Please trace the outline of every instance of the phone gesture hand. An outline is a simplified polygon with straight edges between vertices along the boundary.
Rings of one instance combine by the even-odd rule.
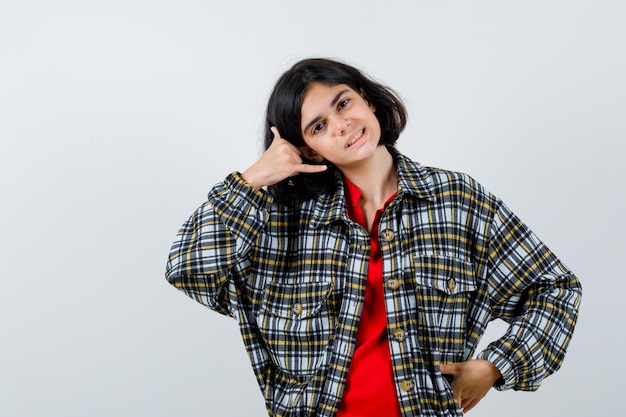
[[[242,173],[242,178],[255,189],[259,189],[263,187],[275,184],[289,177],[294,176],[300,173],[316,173],[326,171],[327,165],[316,165],[303,163],[301,156],[302,152],[295,146],[281,137],[276,127],[270,127],[274,135],[273,143],[255,163]]]

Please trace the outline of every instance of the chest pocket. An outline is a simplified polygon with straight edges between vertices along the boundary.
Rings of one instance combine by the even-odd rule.
[[[410,274],[414,277],[418,307],[417,311],[418,321],[418,335],[420,342],[427,350],[434,354],[438,353],[438,360],[445,362],[464,360],[463,353],[465,342],[468,338],[466,320],[469,308],[476,295],[477,287],[476,280],[472,263],[456,258],[449,257],[421,256],[413,260]]]
[[[257,317],[257,324],[267,345],[270,354],[276,366],[284,372],[297,378],[311,374],[323,364],[329,343],[335,324],[328,303],[332,288],[332,282],[272,282],[266,286],[264,299]]]

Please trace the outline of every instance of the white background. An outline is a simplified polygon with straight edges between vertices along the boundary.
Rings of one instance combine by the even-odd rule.
[[[163,275],[170,244],[183,221],[204,199],[208,188],[234,170],[245,170],[259,155],[264,106],[276,78],[299,59],[312,56],[336,57],[354,64],[399,92],[410,111],[410,124],[398,143],[399,150],[424,164],[468,172],[505,201],[578,274],[585,288],[581,316],[564,365],[537,393],[492,392],[469,416],[614,416],[622,414],[624,375],[624,246],[625,178],[623,142],[626,136],[626,4],[620,1],[355,1],[257,1],[161,0],[55,1],[3,0],[0,4],[0,283],[0,416],[263,416],[265,409],[234,321],[209,311],[169,286]],[[485,338],[496,338],[503,328],[497,326]]]

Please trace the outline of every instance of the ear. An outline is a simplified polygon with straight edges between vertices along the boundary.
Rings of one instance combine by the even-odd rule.
[[[307,146],[301,146],[297,149],[299,149],[304,157],[309,160],[316,163],[322,163],[324,162],[324,158],[319,154]]]

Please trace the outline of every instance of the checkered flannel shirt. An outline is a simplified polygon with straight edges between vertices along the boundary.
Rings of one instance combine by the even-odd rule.
[[[466,174],[425,167],[413,162],[390,147],[398,167],[398,194],[382,214],[379,229],[383,259],[383,277],[391,357],[400,408],[404,416],[462,416],[449,382],[441,373],[438,365],[471,359],[488,322],[498,317],[509,323],[508,331],[477,356],[493,363],[504,376],[496,383],[496,389],[536,390],[543,379],[560,367],[576,321],[581,293],[580,283],[570,270],[497,198]],[[278,204],[264,191],[254,191],[236,172],[212,188],[206,201],[183,225],[172,247],[166,273],[169,282],[195,300],[237,320],[270,416],[333,416],[337,412],[354,348],[364,296],[370,246],[367,231],[347,218],[342,177],[336,176],[336,192],[290,206]],[[401,329],[402,338],[393,337]]]

